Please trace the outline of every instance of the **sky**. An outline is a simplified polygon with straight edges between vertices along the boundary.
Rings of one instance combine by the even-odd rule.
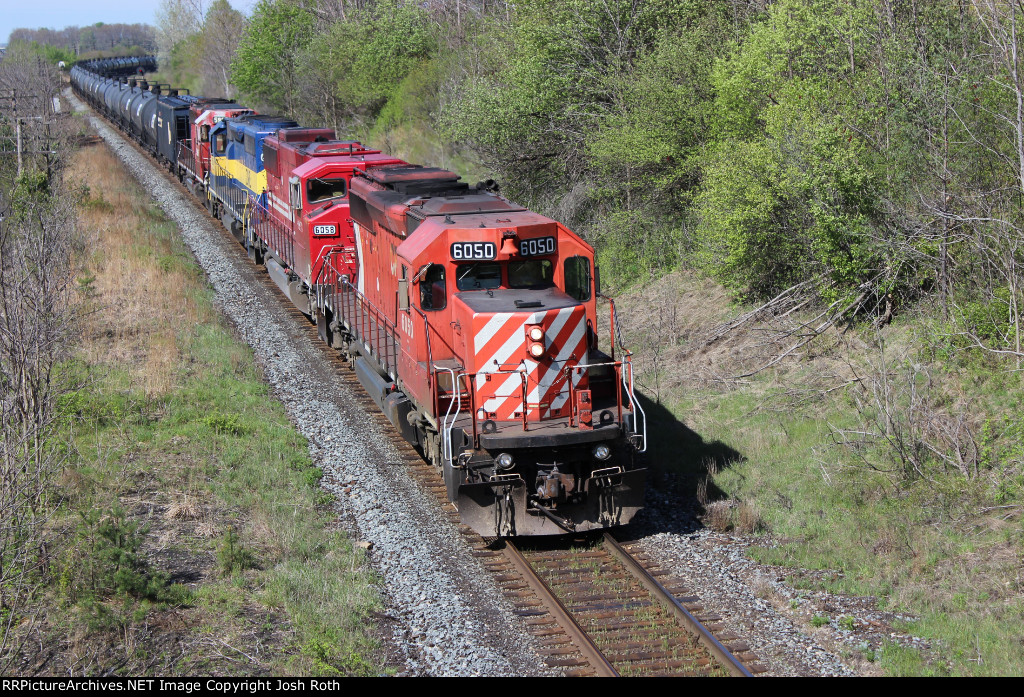
[[[88,26],[98,22],[131,24],[138,23],[153,23],[160,0],[37,0],[0,0],[0,45],[6,44],[11,31],[17,28],[42,28],[61,29],[68,26]],[[232,6],[247,14],[251,14],[250,10],[256,0],[229,0]]]

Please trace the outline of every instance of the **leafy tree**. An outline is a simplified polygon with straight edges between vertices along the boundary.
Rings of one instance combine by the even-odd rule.
[[[315,16],[298,0],[260,0],[243,35],[231,66],[231,81],[246,97],[287,113],[293,113],[301,100],[297,71],[301,50],[314,38]]]
[[[455,99],[445,106],[442,116],[448,135],[476,150],[518,198],[572,224],[594,241],[614,250],[615,276],[635,276],[638,271],[675,264],[683,246],[687,203],[699,179],[698,159],[706,139],[711,70],[716,56],[745,25],[749,18],[732,14],[733,5],[714,1],[622,0],[575,0],[553,4],[536,1],[516,3],[512,25],[493,27],[486,55],[463,81]]]
[[[875,16],[870,9],[834,0],[782,0],[772,6],[767,21],[757,26],[732,55],[715,67],[716,142],[709,152],[706,183],[697,201],[703,263],[729,286],[760,296],[773,294],[793,283],[818,276],[822,289],[855,286],[877,275],[881,263],[873,249],[872,226],[877,216],[879,159],[865,134],[873,129],[872,114],[865,115],[857,97],[872,92],[871,45],[865,38]]]
[[[331,114],[336,125],[372,121],[395,92],[405,77],[419,64],[430,59],[436,46],[426,11],[418,5],[397,0],[382,0],[362,9],[353,8],[313,37],[309,45],[297,54],[302,81],[315,101],[322,105],[321,112]]]

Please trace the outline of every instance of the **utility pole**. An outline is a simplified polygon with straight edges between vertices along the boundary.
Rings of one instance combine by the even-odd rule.
[[[12,114],[15,118],[16,136],[17,164],[17,176],[20,177],[23,172],[23,147],[21,125],[21,120],[18,114],[16,90],[12,88],[11,93]]]
[[[18,177],[21,177],[23,170],[23,146],[22,141],[21,118],[16,116],[16,131],[17,165],[17,173]]]

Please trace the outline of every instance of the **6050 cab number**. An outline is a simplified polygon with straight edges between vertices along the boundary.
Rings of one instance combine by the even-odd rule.
[[[313,234],[316,236],[328,236],[336,234],[336,225],[315,225],[313,228]]]
[[[555,237],[549,237],[526,239],[519,241],[519,251],[522,256],[540,256],[554,254],[556,250],[556,242]]]
[[[453,260],[493,260],[496,256],[496,245],[491,242],[456,242],[451,245],[451,256]]]

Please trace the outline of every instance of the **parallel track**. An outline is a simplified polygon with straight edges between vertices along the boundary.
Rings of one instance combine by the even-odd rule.
[[[420,453],[396,432],[373,400],[366,394],[347,361],[320,341],[315,324],[291,303],[269,277],[250,260],[256,278],[280,300],[282,308],[293,317],[331,363],[338,378],[350,388],[355,400],[391,439],[400,455],[400,463],[426,492],[432,494],[441,510],[462,534],[475,557],[488,569],[538,642],[545,663],[572,676],[667,675],[726,675],[747,676],[765,670],[748,646],[735,635],[718,629],[717,638],[707,625],[721,619],[712,615],[702,615],[697,598],[688,596],[683,588],[657,580],[664,573],[606,533],[600,545],[573,549],[561,538],[554,549],[528,549],[525,553],[509,540],[484,539],[460,522],[457,510],[447,499],[446,488],[438,470],[423,459]],[[243,251],[236,238],[207,210],[220,233]],[[179,184],[178,180],[162,167],[158,167],[169,183]],[[149,154],[129,138],[125,137],[140,153]]]

